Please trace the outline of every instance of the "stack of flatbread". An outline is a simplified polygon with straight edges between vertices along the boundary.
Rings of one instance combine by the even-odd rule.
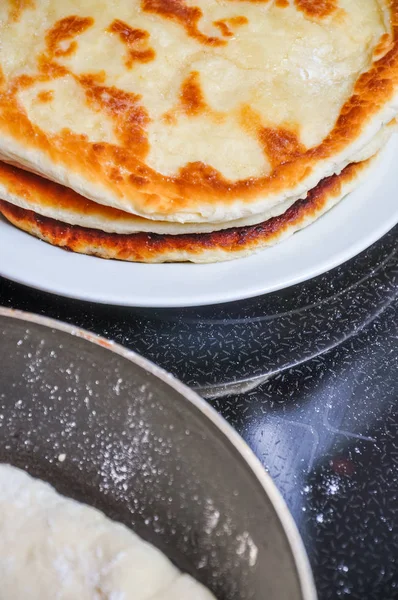
[[[398,111],[398,0],[117,0],[1,0],[0,5],[0,160],[0,213],[15,226],[50,243],[73,251],[109,258],[146,262],[186,261],[212,262],[246,255],[284,239],[317,219],[356,187],[392,133]]]

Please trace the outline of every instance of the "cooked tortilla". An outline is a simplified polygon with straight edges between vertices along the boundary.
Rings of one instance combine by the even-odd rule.
[[[147,219],[109,207],[101,205],[87,199],[70,189],[13,166],[0,162],[0,198],[14,205],[34,212],[40,215],[54,219],[69,224],[123,235],[143,232],[174,235],[190,233],[210,233],[221,230],[253,225],[257,224],[284,213],[294,204],[294,200],[289,199],[279,204],[264,214],[248,217],[231,222],[185,224]],[[372,156],[385,145],[392,133],[396,128],[396,122],[391,122],[357,157],[359,163]]]
[[[315,221],[335,205],[358,185],[375,158],[362,162],[349,165],[339,174],[325,179],[302,200],[298,201],[283,214],[256,225],[233,228],[211,233],[204,233],[172,235],[162,235],[150,233],[139,233],[124,235],[102,231],[64,223],[0,200],[0,213],[14,225],[28,233],[56,246],[79,253],[93,255],[102,258],[151,263],[191,261],[199,263],[223,261],[245,256],[284,240]]]
[[[302,198],[323,179],[343,170],[398,112],[398,27],[398,0],[259,0],[255,2],[232,0],[81,0],[3,0],[0,4],[0,154],[1,158],[47,177],[100,204],[154,220],[186,223],[232,222],[255,215],[265,215],[283,203]]]

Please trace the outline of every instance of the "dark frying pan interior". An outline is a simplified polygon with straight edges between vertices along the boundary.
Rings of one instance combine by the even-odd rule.
[[[22,468],[54,485],[61,493],[97,507],[110,517],[124,523],[163,551],[181,569],[190,573],[211,589],[220,600],[299,600],[303,597],[292,551],[274,508],[264,489],[235,446],[202,411],[179,392],[141,366],[105,348],[76,336],[38,324],[0,315],[0,460]]]

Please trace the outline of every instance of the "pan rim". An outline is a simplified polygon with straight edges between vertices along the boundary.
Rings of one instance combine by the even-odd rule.
[[[311,567],[303,541],[293,518],[284,499],[270,476],[254,453],[243,439],[223,417],[193,390],[163,369],[137,353],[103,337],[76,326],[41,315],[0,306],[0,316],[36,324],[70,334],[102,347],[126,359],[145,370],[165,383],[186,399],[214,425],[232,445],[252,472],[270,501],[286,537],[291,551],[301,589],[302,600],[317,600],[317,594]]]

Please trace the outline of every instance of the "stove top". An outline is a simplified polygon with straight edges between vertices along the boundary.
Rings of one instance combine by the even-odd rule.
[[[0,303],[54,317],[91,330],[135,350],[172,373],[206,397],[218,395],[253,387],[269,376],[319,355],[354,335],[378,316],[397,296],[398,246],[397,227],[379,243],[347,264],[323,276],[281,292],[246,301],[210,307],[169,310],[143,310],[104,306],[68,300],[20,287],[3,280],[0,290]]]
[[[394,564],[398,551],[398,233],[398,227],[376,245],[352,261],[324,276],[281,293],[231,305],[181,310],[136,310],[93,305],[46,295],[0,279],[0,304],[51,316],[91,330],[132,348],[170,371],[205,395],[246,440],[271,474],[286,500],[301,531],[314,571],[320,600],[349,597],[364,600],[393,600],[398,597],[398,570]]]
[[[332,600],[343,597],[365,600],[392,600],[398,598],[398,570],[395,562],[398,552],[398,303],[397,301],[360,334],[326,354],[276,376],[251,393],[217,400],[212,403],[245,439],[271,474],[288,504],[298,525],[311,559],[320,600]]]

